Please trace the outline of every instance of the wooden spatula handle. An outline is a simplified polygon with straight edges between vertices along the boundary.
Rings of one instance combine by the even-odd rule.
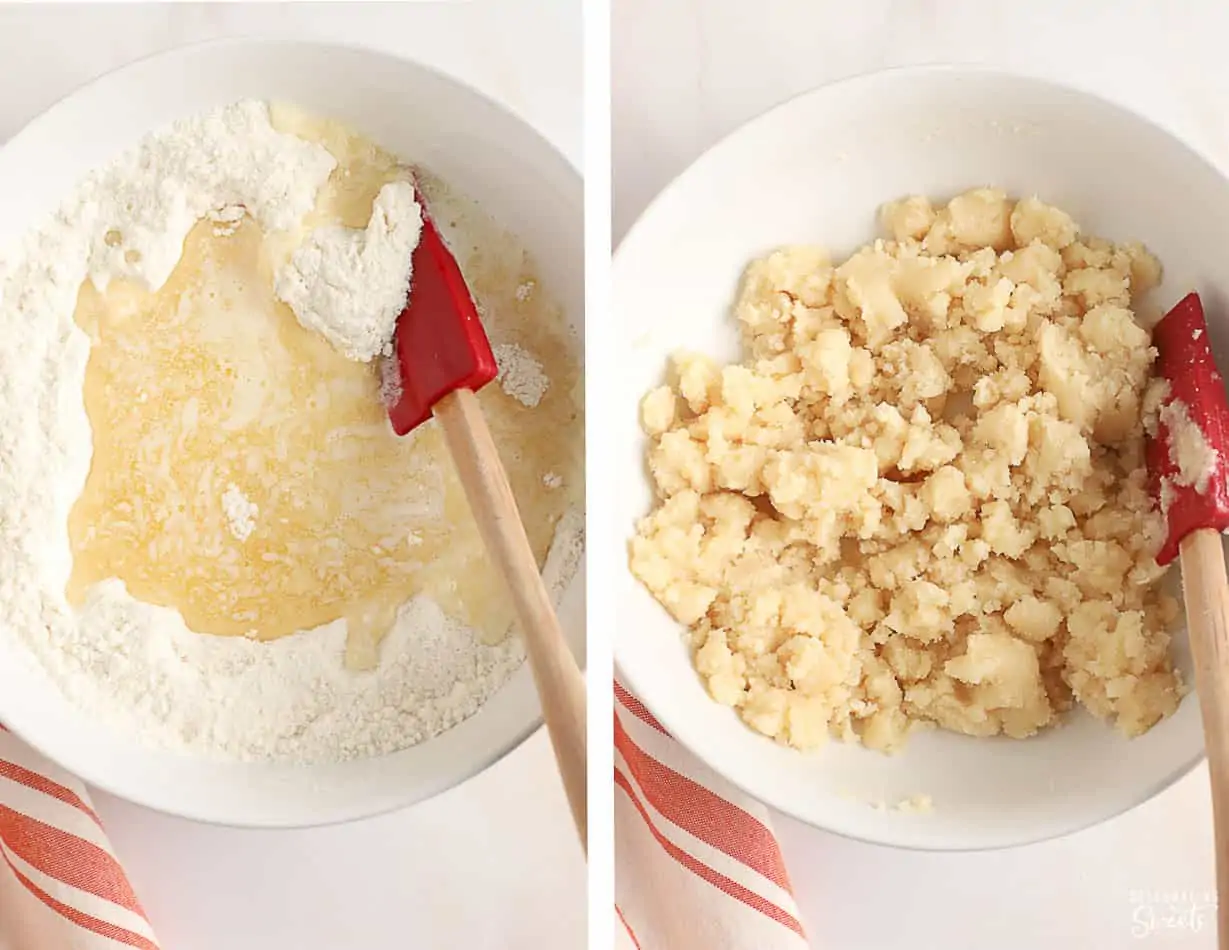
[[[1218,898],[1218,948],[1229,950],[1229,586],[1221,534],[1216,530],[1202,529],[1188,534],[1179,545],[1186,615],[1205,736],[1205,747],[1211,782]]]
[[[506,580],[524,636],[527,653],[565,790],[583,845],[587,848],[586,712],[584,679],[567,645],[523,527],[508,480],[475,394],[463,388],[448,395],[435,404],[434,414],[440,422],[474,516],[489,552]]]

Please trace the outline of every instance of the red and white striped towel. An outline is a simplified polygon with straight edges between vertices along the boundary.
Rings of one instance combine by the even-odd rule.
[[[151,927],[117,859],[81,782],[41,757],[0,725],[0,950],[117,950],[124,947],[159,950]]]
[[[616,903],[620,923],[616,946],[649,950],[803,950],[808,946],[778,844],[773,834],[767,809],[724,781],[683,749],[632,694],[616,681],[614,714]]]

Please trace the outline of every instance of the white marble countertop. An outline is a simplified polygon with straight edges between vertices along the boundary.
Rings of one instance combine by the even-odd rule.
[[[1012,4],[957,0],[865,0],[852,4],[826,0],[675,0],[613,0],[613,237],[618,240],[654,195],[707,147],[749,118],[784,99],[833,79],[894,65],[972,60],[1065,81],[1120,101],[1166,124],[1229,169],[1229,63],[1223,47],[1229,32],[1229,7],[1211,0],[1168,3],[1044,0]],[[1212,916],[1205,911],[1198,931],[1192,918],[1171,917],[1163,896],[1185,892],[1182,904],[1214,899],[1210,807],[1206,771],[1201,768],[1157,799],[1110,823],[1059,841],[992,854],[938,855],[895,851],[839,839],[780,816],[776,825],[814,946],[836,950],[902,950],[916,947],[961,950],[1153,946],[1191,950],[1214,947]]]
[[[540,733],[486,773],[425,804],[377,819],[312,831],[254,832],[210,827],[172,819],[98,793],[95,804],[167,950],[328,950],[413,948],[561,948],[585,945],[585,868],[545,737]],[[180,44],[227,35],[290,35],[376,47],[416,58],[458,76],[514,109],[578,162],[581,142],[581,15],[574,0],[479,0],[467,3],[299,4],[0,5],[0,141],[61,96],[94,76],[143,55]]]

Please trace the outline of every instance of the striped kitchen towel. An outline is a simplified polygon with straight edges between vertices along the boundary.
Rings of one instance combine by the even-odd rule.
[[[674,741],[643,705],[616,680],[614,714],[616,907],[620,924],[616,946],[646,950],[803,950],[808,946],[777,841],[772,832],[767,809],[714,774]]]
[[[125,947],[159,950],[155,935],[113,851],[82,783],[40,756],[0,725],[0,950],[118,950]]]

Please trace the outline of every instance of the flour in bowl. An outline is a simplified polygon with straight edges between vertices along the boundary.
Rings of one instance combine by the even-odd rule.
[[[508,628],[507,606],[473,595],[493,588],[479,541],[434,426],[397,441],[382,413],[376,368],[351,362],[303,328],[276,299],[267,246],[293,253],[343,229],[353,254],[321,250],[316,276],[342,286],[371,264],[370,240],[411,242],[393,233],[413,216],[396,211],[395,161],[344,166],[364,149],[336,149],[337,134],[313,136],[262,103],[244,102],[160,131],[83,181],[57,212],[19,246],[0,251],[0,655],[48,675],[92,719],[139,736],[149,744],[228,758],[327,761],[391,752],[435,735],[474,713],[522,662],[520,642],[493,634]],[[576,496],[552,502],[540,481],[546,471],[565,471],[578,484],[579,436],[558,437],[568,406],[545,403],[519,430],[493,405],[495,437],[517,442],[511,474],[553,593],[559,595],[575,573],[583,536]],[[512,304],[522,272],[496,282],[475,267],[475,291],[532,328],[555,325]],[[356,225],[355,181],[370,185],[363,227]],[[346,313],[318,311],[322,321],[346,325]],[[324,301],[328,295],[305,285],[303,300]],[[401,277],[379,282],[388,299]]]
[[[256,526],[256,518],[259,514],[259,507],[250,501],[236,485],[230,483],[222,497],[222,506],[230,531],[238,540],[243,541],[250,537]]]
[[[316,229],[276,276],[277,297],[289,304],[304,327],[321,334],[349,358],[363,363],[389,353],[397,319],[405,308],[412,272],[412,257],[422,230],[422,212],[409,182],[393,182],[384,186],[375,200],[370,221],[363,231],[332,225]]]
[[[528,408],[536,407],[544,396],[550,383],[539,361],[517,344],[508,343],[495,346],[493,350],[499,372],[498,381],[503,391],[518,402]]]

